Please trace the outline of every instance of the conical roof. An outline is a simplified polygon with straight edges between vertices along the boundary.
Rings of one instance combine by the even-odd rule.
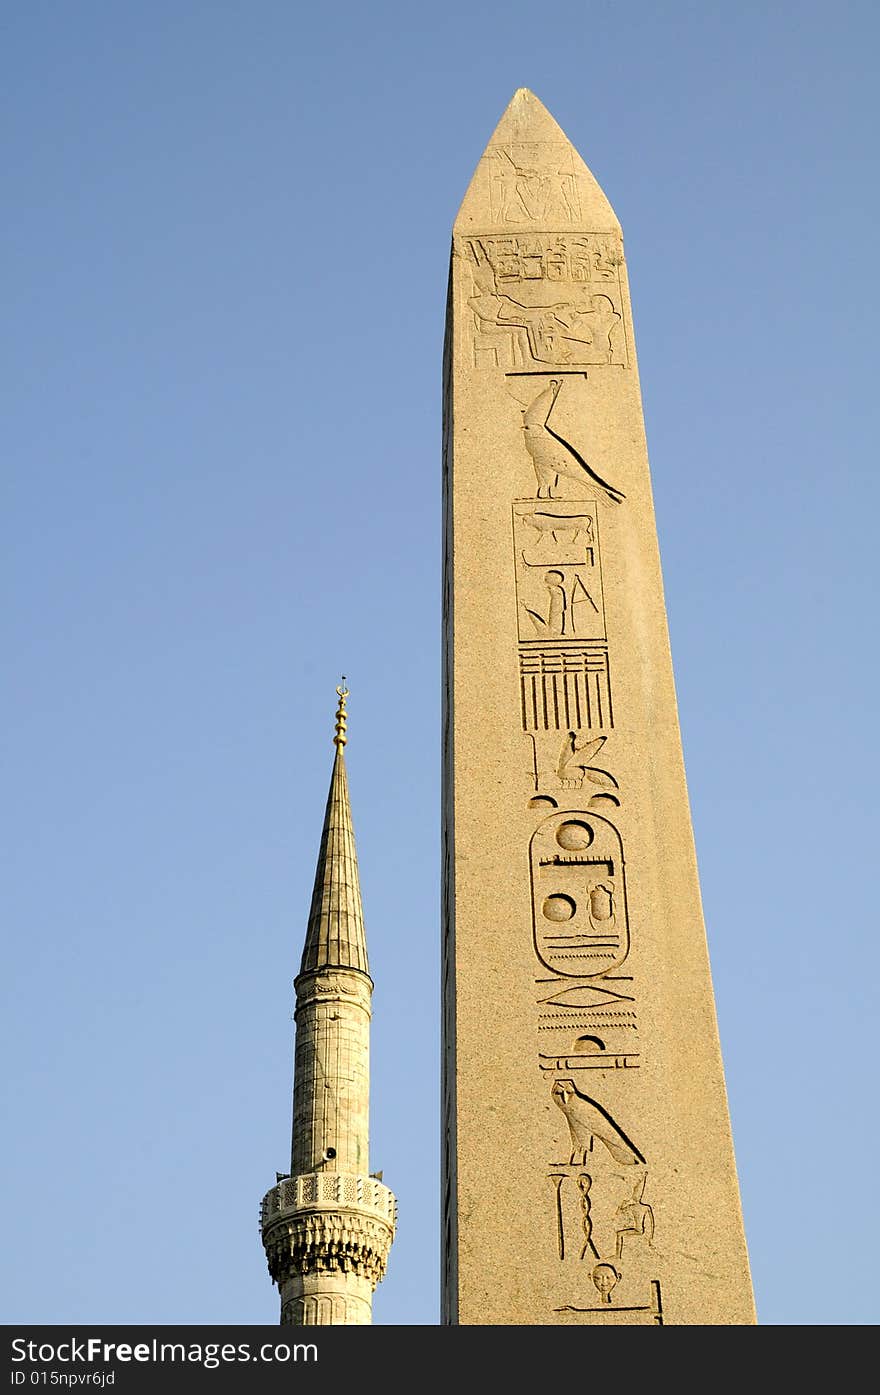
[[[349,967],[369,973],[355,842],[350,806],[347,775],[343,751],[346,739],[345,691],[338,689],[340,696],[335,741],[336,751],[326,809],[300,974],[329,966]]]

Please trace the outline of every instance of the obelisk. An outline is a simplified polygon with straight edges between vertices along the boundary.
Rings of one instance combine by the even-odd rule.
[[[444,1322],[466,1324],[699,1325],[756,1322],[684,771],[621,229],[605,194],[557,124],[531,91],[518,90],[477,166],[454,225],[444,368]]]

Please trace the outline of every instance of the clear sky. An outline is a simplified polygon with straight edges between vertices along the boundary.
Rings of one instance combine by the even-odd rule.
[[[289,1161],[293,994],[330,771],[335,685],[344,671],[351,688],[348,763],[375,990],[372,1159],[400,1200],[399,1233],[374,1308],[378,1324],[436,1324],[439,1313],[440,364],[451,222],[483,148],[515,88],[532,87],[599,178],[624,228],[682,729],[736,1151],[759,1316],[763,1324],[872,1324],[878,1322],[877,924],[877,252],[878,8],[875,3],[588,3],[305,4],[194,0],[8,0],[1,8],[3,461],[4,1043],[7,1140],[2,1152],[3,1322],[275,1323],[278,1309],[258,1237],[258,1202]]]

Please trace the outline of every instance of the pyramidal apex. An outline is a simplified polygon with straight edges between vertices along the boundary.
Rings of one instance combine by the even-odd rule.
[[[488,145],[503,144],[520,141],[551,141],[569,144],[567,136],[541,101],[529,88],[521,87],[516,90],[493,133]]]
[[[453,230],[458,233],[492,230],[496,227],[517,230],[536,229],[560,231],[570,228],[593,232],[620,232],[616,216],[600,185],[553,116],[531,90],[521,86],[515,92],[489,140],[460,207]]]

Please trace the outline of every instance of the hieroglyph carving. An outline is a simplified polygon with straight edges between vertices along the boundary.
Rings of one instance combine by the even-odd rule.
[[[501,224],[518,224],[526,222],[557,221],[574,225],[579,219],[581,211],[575,168],[570,147],[564,142],[520,142],[491,149],[485,157],[489,167],[490,204],[492,221]]]
[[[610,729],[614,726],[607,645],[600,643],[533,643],[520,645],[521,720],[524,732],[530,732]]]
[[[622,847],[619,834],[608,820],[594,813],[556,812],[541,824],[531,840],[530,858],[535,952],[541,964],[558,976],[585,979],[600,978],[624,963],[630,946]]]
[[[638,1020],[632,975],[624,972],[630,941],[622,841],[614,824],[591,809],[556,810],[540,823],[530,843],[530,869],[534,949],[540,967],[536,974],[539,1042],[538,1063],[542,1073],[638,1069],[641,1063],[638,1045]]]
[[[634,1180],[631,1196],[619,1204],[614,1216],[618,1222],[616,1250],[617,1259],[622,1259],[625,1240],[644,1238],[649,1244],[653,1241],[655,1223],[653,1209],[643,1200],[647,1174],[643,1174]]]
[[[575,374],[564,377],[536,378],[532,376],[508,375],[520,392],[528,390],[527,405],[522,409],[524,445],[532,460],[537,482],[537,498],[553,500],[557,497],[562,479],[576,486],[578,494],[592,497],[596,494],[616,503],[623,502],[624,494],[600,475],[594,467],[562,433],[552,415],[563,388],[563,383],[587,376]]]
[[[556,1254],[563,1267],[560,1271],[561,1292],[566,1292],[572,1301],[555,1305],[555,1312],[592,1313],[595,1320],[620,1320],[625,1313],[642,1312],[653,1314],[645,1320],[662,1321],[657,1280],[649,1278],[655,1259],[653,1248],[655,1220],[653,1207],[644,1199],[649,1170],[643,1153],[605,1104],[580,1090],[570,1078],[556,1077],[550,1092],[567,1125],[571,1150],[568,1159],[551,1162],[548,1175],[551,1182]],[[654,1302],[640,1300],[649,1284]]]
[[[597,1139],[601,1142],[617,1164],[627,1167],[645,1163],[645,1158],[604,1107],[595,1100],[581,1093],[570,1079],[556,1079],[552,1089],[553,1099],[562,1111],[568,1123],[572,1147],[570,1164],[585,1165]]]
[[[621,804],[619,783],[610,770],[600,767],[596,761],[608,738],[571,728],[560,741],[559,731],[529,732],[532,749],[534,789],[537,796],[548,802],[547,808],[558,807],[559,801],[555,796],[560,791],[585,791],[585,808],[610,813]],[[534,801],[531,807],[542,807]],[[552,789],[554,796],[547,794]]]
[[[648,1321],[662,1322],[658,1282],[651,1279],[650,1300],[632,1301],[646,1274],[630,1261],[635,1247],[652,1244],[654,1211],[644,1197],[648,1171],[643,1154],[603,1102],[580,1083],[639,1069],[636,1005],[631,976],[621,972],[630,949],[623,848],[617,827],[589,807],[593,801],[613,810],[619,805],[617,777],[596,763],[613,729],[607,617],[599,543],[599,510],[626,497],[591,451],[570,438],[591,391],[583,370],[628,365],[619,240],[613,235],[521,231],[468,237],[455,244],[471,275],[462,279],[468,313],[463,319],[474,366],[504,370],[507,391],[519,403],[523,445],[534,472],[535,496],[511,502],[522,727],[533,743],[534,793],[567,791],[566,808],[557,808],[537,826],[529,848],[539,1032],[549,1037],[538,1052],[538,1064],[569,1130],[570,1155],[550,1166],[558,1259],[579,1274],[576,1296],[555,1311],[581,1314],[594,1322],[637,1311]],[[571,226],[580,213],[576,170],[557,161],[552,150],[505,147],[488,154],[491,219],[497,225]]]
[[[530,500],[516,500],[513,505],[513,530],[520,641],[525,642],[548,639],[606,639],[601,567],[599,562],[597,505],[593,502],[553,501],[545,504]]]
[[[556,766],[556,774],[563,788],[581,789],[588,783],[606,791],[619,788],[618,782],[611,773],[596,766],[593,762],[608,738],[602,737],[582,740],[577,731],[572,730],[567,733],[560,750]]]
[[[475,367],[526,368],[542,365],[560,367],[628,365],[620,271],[623,259],[618,240],[609,234],[540,233],[528,235],[470,237],[459,244],[460,254],[467,259],[471,279],[470,294],[466,294],[467,313],[463,317]]]
[[[581,1051],[577,1050],[578,1045],[587,1039],[583,1036],[579,1036],[570,1054],[554,1055],[539,1052],[539,1065],[542,1072],[553,1073],[563,1071],[572,1072],[587,1069],[616,1069],[639,1068],[639,1052],[627,1052],[610,1053],[604,1049],[604,1042],[596,1036],[588,1039],[601,1044]]]
[[[660,1280],[650,1280],[648,1302],[612,1306],[612,1294],[621,1277],[613,1264],[602,1264],[595,1267],[591,1276],[603,1303],[607,1303],[609,1307],[583,1306],[572,1304],[558,1306],[553,1310],[558,1314],[574,1313],[579,1315],[578,1321],[627,1324],[664,1325]]]

